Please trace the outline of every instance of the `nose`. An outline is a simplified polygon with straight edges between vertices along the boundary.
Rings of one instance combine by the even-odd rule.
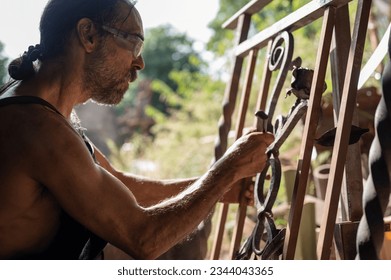
[[[145,66],[143,57],[142,56],[141,54],[140,56],[135,59],[132,64],[133,64],[133,68],[134,66],[137,70],[141,70],[144,69]]]

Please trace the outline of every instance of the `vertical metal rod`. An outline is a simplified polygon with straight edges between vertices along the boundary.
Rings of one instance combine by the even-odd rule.
[[[349,14],[349,9],[347,4],[337,10],[336,19],[337,24],[334,31],[334,47],[330,54],[331,67],[333,86],[333,97],[334,119],[336,125],[338,121],[343,89],[347,64],[351,42],[351,38]],[[355,144],[349,145],[342,184],[340,206],[341,204],[341,215],[342,221],[359,221],[362,215],[362,187],[361,158],[360,143]],[[352,124],[359,125],[359,119],[354,105],[354,112]]]
[[[242,97],[236,131],[236,140],[242,136],[246,117],[246,114],[248,110],[248,105],[251,92],[252,85],[258,51],[257,49],[254,49],[249,52],[248,65],[243,90]],[[231,244],[230,253],[231,258],[234,259],[239,249],[240,244],[243,232],[244,223],[246,215],[247,207],[247,203],[243,194],[244,189],[248,187],[249,184],[251,184],[251,179],[243,179],[240,187],[242,188],[241,196],[239,200],[239,206],[238,211],[236,216],[236,220]]]
[[[225,152],[227,148],[228,138],[228,134],[231,128],[231,119],[235,106],[239,84],[243,63],[243,58],[236,56],[234,62],[231,79],[227,86],[224,98],[223,111],[223,115],[219,122],[219,135],[215,145],[215,159],[218,160]],[[212,249],[211,259],[219,259],[223,237],[225,224],[229,206],[228,204],[223,204],[220,213],[219,219],[217,222],[217,231]],[[237,27],[237,45],[246,40],[247,39],[252,15],[244,14],[239,17],[239,21]]]
[[[294,259],[300,224],[306,190],[309,171],[310,170],[311,158],[315,135],[319,117],[321,97],[322,95],[330,48],[335,20],[335,8],[330,6],[325,11],[323,19],[323,23],[316,64],[312,83],[308,109],[305,122],[303,140],[301,144],[301,150],[296,171],[295,184],[293,190],[291,208],[289,216],[283,252],[283,259]]]
[[[341,110],[340,110],[332,159],[331,158],[330,176],[328,181],[323,214],[317,249],[319,258],[324,260],[330,258],[330,251],[334,230],[339,198],[341,190],[341,185],[346,157],[351,126],[354,108],[351,107],[356,105],[357,87],[361,66],[371,4],[372,0],[358,0],[357,12],[353,31],[353,35],[345,78],[343,94],[341,102]]]

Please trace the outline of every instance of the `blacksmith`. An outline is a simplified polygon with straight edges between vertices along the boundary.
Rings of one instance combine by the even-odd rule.
[[[100,259],[102,250],[108,242],[121,249],[136,259],[154,259],[166,251],[192,232],[236,181],[261,171],[266,160],[265,149],[272,140],[272,135],[257,132],[249,133],[234,143],[224,156],[198,179],[166,180],[153,180],[117,171],[84,135],[72,118],[72,112],[75,106],[91,99],[99,103],[115,105],[120,102],[130,83],[137,78],[137,73],[144,68],[142,53],[144,37],[142,22],[139,13],[131,2],[124,0],[50,0],[42,15],[40,26],[41,37],[40,44],[30,46],[22,57],[11,62],[9,72],[13,80],[0,90],[0,98],[0,259]]]

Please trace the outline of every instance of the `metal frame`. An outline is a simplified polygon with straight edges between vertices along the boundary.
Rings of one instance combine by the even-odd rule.
[[[294,258],[311,163],[311,157],[319,116],[325,75],[329,60],[332,71],[333,87],[333,99],[335,110],[335,120],[337,129],[328,184],[320,234],[318,244],[318,258],[329,259],[339,201],[342,188],[345,223],[355,222],[360,219],[362,211],[361,201],[362,189],[361,169],[355,163],[360,154],[358,146],[348,149],[348,141],[351,125],[354,119],[355,102],[370,9],[372,0],[332,0],[312,1],[248,39],[251,16],[270,4],[271,0],[252,0],[224,24],[223,28],[236,29],[237,37],[231,79],[227,85],[223,107],[223,114],[219,122],[219,134],[215,148],[215,156],[218,160],[227,149],[228,135],[231,125],[245,58],[249,59],[244,80],[236,129],[236,138],[242,136],[256,64],[257,55],[260,49],[267,48],[267,55],[271,52],[273,41],[283,31],[292,32],[305,26],[320,18],[323,22],[308,107],[299,157],[297,162],[296,175],[282,255],[282,259],[290,259]],[[218,224],[211,255],[211,259],[219,259],[224,230],[229,204],[224,204],[220,210]],[[247,207],[243,201],[239,201],[239,208],[230,253],[233,259],[238,250],[242,236],[244,220]],[[258,96],[257,109],[265,110],[269,94],[272,72],[268,68],[266,60]],[[352,41],[345,39],[350,37],[350,25],[348,15],[348,5],[351,1],[357,3],[357,15],[353,25]],[[251,178],[242,181],[237,187],[245,188],[254,183]]]

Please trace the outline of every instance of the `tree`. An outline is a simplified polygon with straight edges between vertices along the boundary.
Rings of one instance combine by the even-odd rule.
[[[155,28],[147,29],[145,33],[145,46],[143,52],[143,57],[146,65],[145,69],[141,71],[139,81],[146,80],[155,81],[157,80],[161,82],[174,92],[178,89],[177,83],[170,78],[171,71],[188,71],[194,73],[201,71],[204,65],[198,53],[194,50],[193,45],[194,41],[185,34],[178,32],[175,28],[170,25],[163,25]],[[152,106],[162,112],[167,113],[167,107],[171,107],[163,100],[169,98],[166,96],[161,97],[164,92],[155,89]],[[124,104],[131,105],[134,103],[134,96],[136,96],[137,85],[131,88]],[[181,95],[176,92],[175,94]]]
[[[171,71],[186,71],[190,73],[196,73],[202,71],[202,62],[198,53],[194,50],[193,45],[194,41],[185,34],[177,32],[171,25],[163,25],[146,31],[145,42],[145,47],[143,53],[146,66],[141,75],[141,79],[147,79],[155,82],[151,106],[165,114],[169,114],[169,108],[181,108],[177,102],[171,102],[175,99],[182,96],[181,92],[177,92],[178,84],[170,77]],[[161,84],[156,86],[156,80]],[[162,89],[167,86],[166,90]]]

